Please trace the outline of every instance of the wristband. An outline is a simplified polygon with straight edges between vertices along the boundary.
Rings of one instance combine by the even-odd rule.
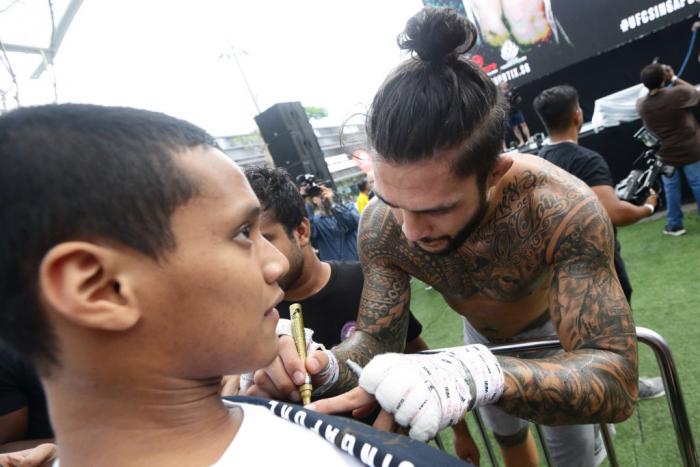
[[[321,396],[331,388],[339,379],[339,367],[337,359],[331,351],[323,349],[329,360],[328,364],[316,377],[325,380],[323,384],[315,388],[312,394],[315,396]]]
[[[655,206],[649,203],[644,203],[646,204],[642,205],[650,210],[650,215],[654,214],[655,210]]]

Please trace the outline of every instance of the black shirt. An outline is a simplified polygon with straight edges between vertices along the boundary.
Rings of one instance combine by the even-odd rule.
[[[316,294],[304,300],[295,302],[283,301],[277,307],[281,317],[289,320],[289,305],[296,303],[301,303],[305,327],[314,330],[313,340],[330,348],[337,345],[349,336],[356,329],[356,322],[364,280],[362,270],[359,262],[343,262],[329,261],[331,273],[328,283]],[[407,343],[421,335],[422,326],[411,313],[408,326]]]
[[[540,156],[580,179],[590,187],[599,186],[613,186],[612,174],[604,158],[598,153],[572,142],[563,142],[555,144],[543,146],[539,153]],[[614,262],[616,271],[627,300],[631,302],[632,288],[621,255],[621,247],[615,234],[615,249]]]
[[[44,392],[37,374],[33,367],[15,352],[4,345],[0,345],[0,415],[6,415],[26,407],[28,411],[28,424],[27,431],[23,439],[31,439],[52,438],[53,434],[49,419]]]

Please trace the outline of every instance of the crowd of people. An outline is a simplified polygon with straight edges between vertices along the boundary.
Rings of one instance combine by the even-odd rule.
[[[639,378],[631,294],[616,230],[654,214],[658,194],[651,192],[641,207],[617,198],[605,158],[578,143],[583,118],[576,89],[565,85],[544,90],[532,103],[550,137],[538,155],[503,153],[505,131],[510,124],[521,143],[530,137],[519,108],[523,100],[506,86],[498,87],[466,54],[478,38],[473,25],[451,9],[425,8],[409,20],[398,45],[412,54],[385,78],[371,104],[366,125],[374,155],[372,176],[359,184],[356,204],[337,203],[332,188],[307,177],[298,185],[281,169],[238,167],[205,131],[189,123],[158,113],[126,108],[65,104],[18,109],[0,117],[0,314],[0,430],[0,465],[175,465],[438,465],[479,464],[480,454],[464,419],[476,408],[496,437],[506,466],[538,465],[538,455],[528,422],[540,423],[555,466],[598,466],[606,454],[595,424],[620,422],[631,416],[638,400],[664,395],[660,378]],[[700,128],[688,109],[699,103],[700,94],[665,65],[653,64],[640,72],[649,93],[637,103],[644,124],[661,138],[660,158],[679,169],[664,180],[669,236],[684,234],[678,179],[683,171],[700,206]],[[412,277],[430,285],[462,319],[464,346],[430,354],[410,305]],[[553,335],[559,338],[563,349],[512,356],[494,356],[489,345]],[[289,305],[302,304],[309,357],[303,362],[291,336]],[[426,444],[445,427],[452,427],[456,458]],[[302,408],[299,387],[310,377],[315,401]]]

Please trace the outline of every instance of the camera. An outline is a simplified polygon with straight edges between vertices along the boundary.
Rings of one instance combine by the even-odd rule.
[[[659,138],[647,128],[642,127],[634,134],[634,138],[642,142],[648,149],[643,152],[633,163],[633,169],[628,176],[615,186],[615,192],[619,198],[637,205],[642,205],[649,195],[651,188],[659,195],[662,190],[661,175],[672,176],[675,168],[664,164],[656,155],[660,142]]]
[[[305,192],[307,196],[314,197],[321,195],[321,186],[316,181],[315,175],[307,173],[297,176],[296,181],[297,185],[301,188],[306,188]]]

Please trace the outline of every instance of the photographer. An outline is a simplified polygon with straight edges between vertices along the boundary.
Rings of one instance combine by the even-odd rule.
[[[636,107],[646,127],[661,139],[661,145],[658,154],[663,163],[676,167],[672,176],[662,175],[667,207],[667,223],[662,233],[677,237],[686,233],[683,223],[683,214],[681,210],[681,171],[684,173],[700,209],[700,128],[690,109],[700,103],[700,94],[692,85],[677,77],[670,66],[653,63],[643,68],[641,72],[641,81],[649,90],[649,94],[637,100]]]
[[[355,209],[336,203],[334,199],[335,195],[332,189],[316,183],[314,176],[304,175],[300,185],[300,192],[305,200],[311,223],[311,230],[312,240],[317,249],[321,260],[357,261],[357,229],[359,221],[359,214]]]

